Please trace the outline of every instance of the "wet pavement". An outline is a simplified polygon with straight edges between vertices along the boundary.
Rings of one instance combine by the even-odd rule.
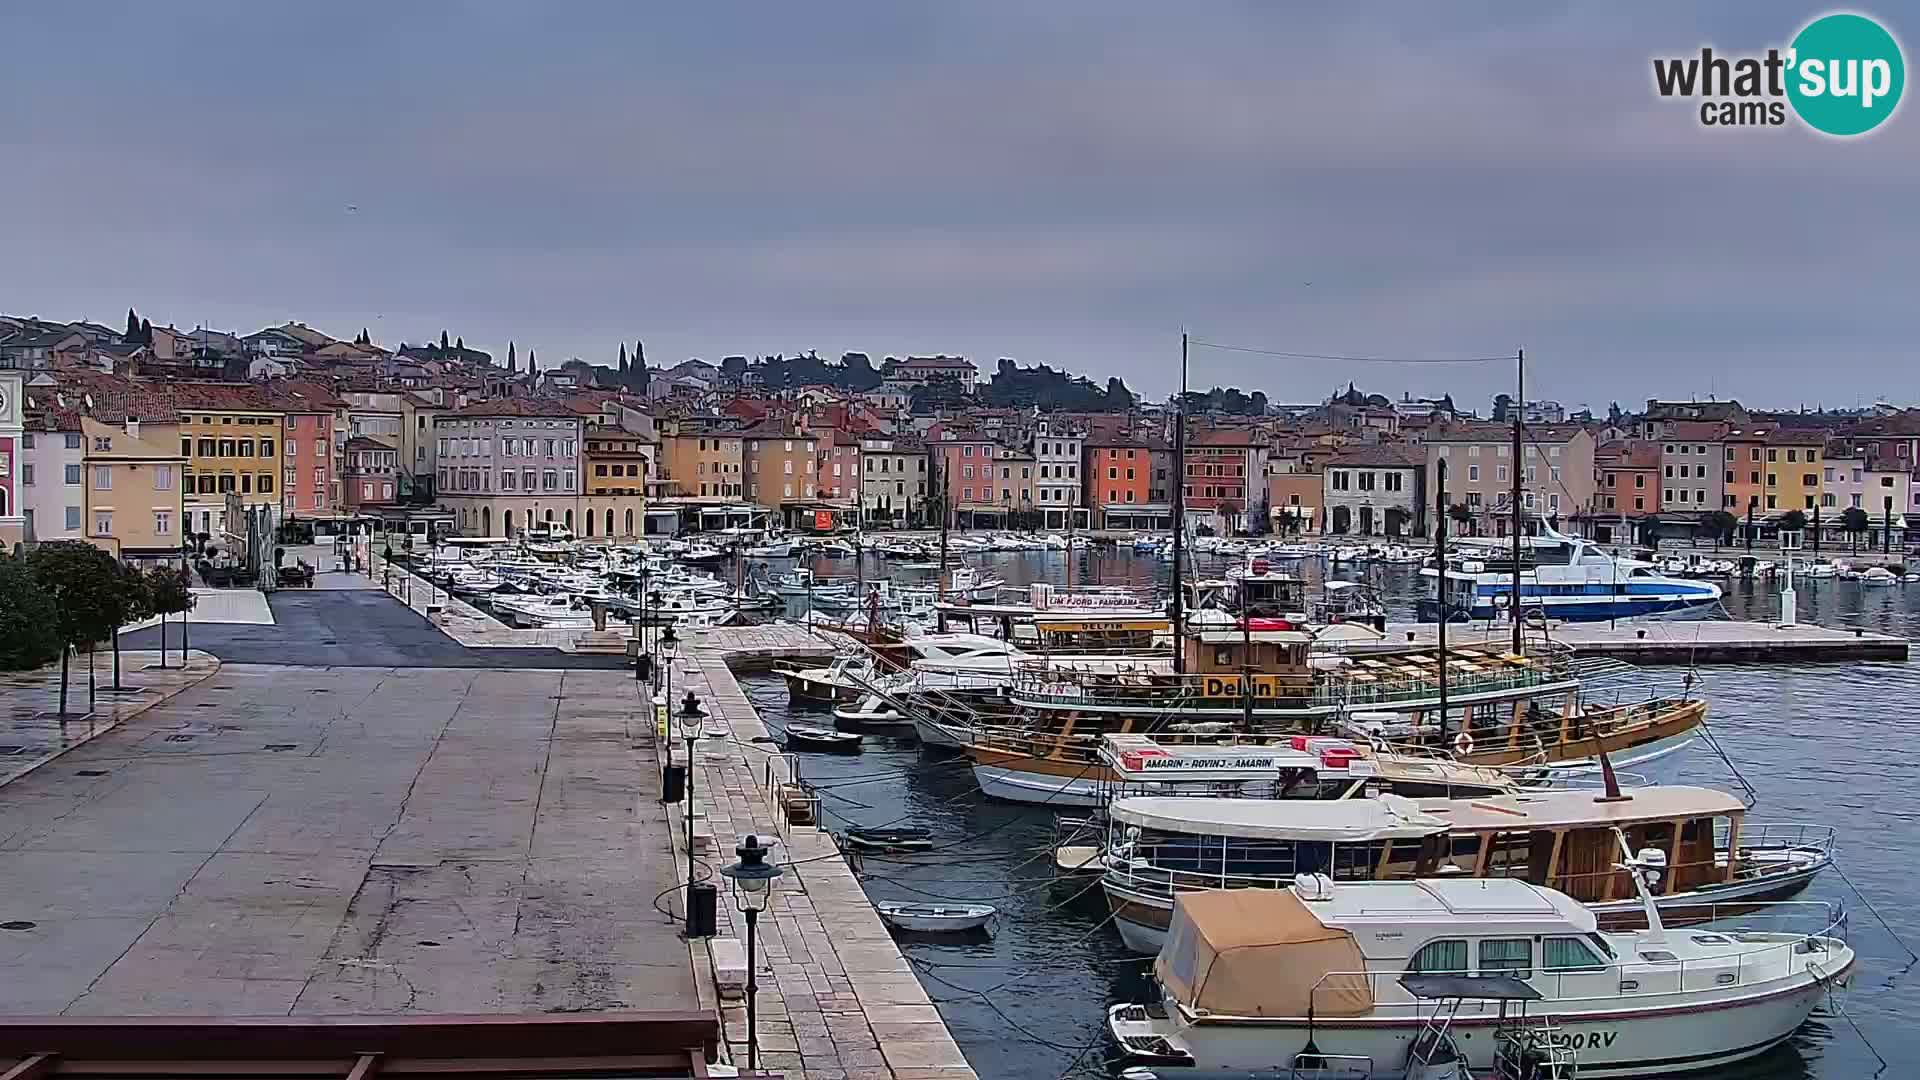
[[[0,1013],[24,1014],[474,1013],[693,1007],[697,1000],[686,947],[653,900],[676,883],[648,726],[635,720],[635,684],[617,672],[255,666],[229,663],[216,675],[0,789],[0,968]]]

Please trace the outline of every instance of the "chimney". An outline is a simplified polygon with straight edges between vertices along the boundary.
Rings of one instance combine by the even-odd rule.
[[[140,421],[130,416],[125,422],[125,430],[129,438],[136,440],[140,439]]]

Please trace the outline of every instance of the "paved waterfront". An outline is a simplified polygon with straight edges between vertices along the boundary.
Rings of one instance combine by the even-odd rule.
[[[650,901],[676,882],[647,728],[634,725],[635,684],[617,672],[293,667],[228,664],[218,675],[0,789],[0,920],[33,925],[0,932],[0,1011],[12,1014],[472,1013],[691,1007],[696,999],[685,945]]]
[[[609,669],[625,666],[624,658],[572,653],[548,646],[474,649],[450,637],[424,617],[359,578],[327,573],[320,580],[330,587],[279,590],[267,598],[274,621],[271,625],[193,622],[189,630],[190,645],[233,663],[366,667]],[[151,628],[125,635],[122,645],[157,649],[160,630]],[[167,629],[169,644],[179,645],[178,621]]]
[[[0,786],[11,782],[215,674],[221,666],[212,656],[193,649],[183,668],[177,650],[169,650],[168,668],[160,668],[158,651],[121,651],[122,691],[112,690],[112,654],[104,652],[96,658],[97,696],[90,711],[88,704],[87,658],[77,656],[69,665],[67,716],[59,714],[60,670],[57,663],[37,670],[0,674]]]

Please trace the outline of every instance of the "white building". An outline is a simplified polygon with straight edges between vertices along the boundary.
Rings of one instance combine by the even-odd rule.
[[[77,413],[69,409],[51,408],[38,415],[19,438],[14,471],[14,487],[18,508],[13,511],[23,517],[27,535],[36,540],[85,539],[83,466],[85,450]]]
[[[1034,508],[1042,514],[1042,524],[1047,529],[1091,528],[1090,511],[1082,504],[1083,478],[1080,472],[1085,439],[1084,433],[1070,431],[1043,419],[1030,440],[1029,449],[1035,458],[1036,474],[1033,483]]]
[[[584,528],[585,501],[582,480],[583,418],[559,405],[524,399],[504,399],[477,403],[434,417],[437,501],[456,515],[456,527],[463,536],[513,536],[532,522],[557,522],[578,532]]]

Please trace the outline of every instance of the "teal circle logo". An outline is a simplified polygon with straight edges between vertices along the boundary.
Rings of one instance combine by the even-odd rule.
[[[1790,45],[1787,95],[1795,113],[1812,128],[1830,136],[1849,137],[1865,134],[1883,123],[1896,110],[1904,88],[1904,58],[1897,40],[1875,20],[1856,14],[1836,13],[1816,19],[1801,30]]]

